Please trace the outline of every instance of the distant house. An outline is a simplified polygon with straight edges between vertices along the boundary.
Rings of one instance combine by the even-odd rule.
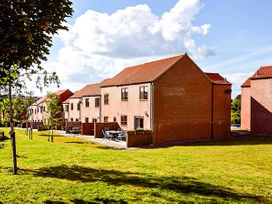
[[[75,92],[74,94],[65,101],[63,103],[65,115],[65,119],[70,122],[80,122],[84,123],[99,122],[100,120],[100,95],[101,97],[100,91],[100,87],[101,83],[98,83],[94,84],[89,84],[84,87],[80,90]]]
[[[38,125],[36,124],[41,125],[46,123],[48,118],[46,111],[47,111],[46,101],[47,97],[45,96],[44,96],[31,105],[28,109],[29,115],[29,119],[28,119],[32,124],[33,126],[33,123],[35,128]],[[60,102],[61,103],[71,96],[73,93],[68,89],[64,90],[60,90],[56,92],[55,93],[59,96]]]
[[[250,77],[241,85],[241,128],[251,130],[252,133],[257,134],[267,134],[272,135],[272,66],[262,66]]]
[[[161,144],[165,143],[189,140],[222,138],[230,136],[230,122],[231,84],[217,73],[204,73],[186,54],[178,56],[151,62],[127,68],[122,71],[114,77],[101,85],[101,117],[103,122],[118,122],[122,129],[129,130],[143,129],[152,131],[153,139],[153,144]]]

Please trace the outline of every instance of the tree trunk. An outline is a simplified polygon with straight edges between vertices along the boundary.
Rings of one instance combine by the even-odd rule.
[[[16,144],[14,128],[13,119],[13,110],[12,95],[12,91],[11,82],[9,85],[9,95],[10,105],[9,109],[10,115],[10,125],[11,131],[10,129],[11,145],[12,154],[13,166],[13,173],[16,174],[17,174],[17,161],[16,148]]]
[[[51,142],[55,142],[53,140],[53,130],[52,128],[51,138]]]

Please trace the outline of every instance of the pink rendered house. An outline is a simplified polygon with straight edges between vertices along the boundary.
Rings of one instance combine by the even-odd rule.
[[[44,124],[47,122],[47,115],[46,110],[47,112],[46,99],[46,95],[38,100],[28,108],[29,116],[29,122],[35,123]],[[64,89],[66,90],[60,90],[54,93],[57,94],[59,96],[60,102],[61,103],[74,94],[68,89]]]
[[[97,83],[95,84],[89,84],[84,87],[80,90],[75,92],[70,98],[63,102],[64,111],[65,115],[65,119],[70,122],[80,122],[84,123],[99,122],[100,120],[100,115],[101,109],[100,102],[101,98],[100,87],[101,83]]]

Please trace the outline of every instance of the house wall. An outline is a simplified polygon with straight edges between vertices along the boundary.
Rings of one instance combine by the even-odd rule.
[[[33,121],[32,120],[37,122],[41,122],[45,123],[45,120],[47,120],[48,116],[46,112],[47,110],[46,102],[45,101],[35,106],[33,105],[28,108],[28,110],[31,109],[33,109],[33,116],[32,113],[29,117],[29,121]],[[60,95],[59,94],[60,103],[64,101],[68,98],[73,94],[70,90],[67,90]],[[45,107],[45,112],[43,108],[43,107]],[[42,107],[42,112],[41,110]],[[36,109],[36,114],[35,112]],[[39,108],[39,112],[38,110]]]
[[[70,119],[69,118],[69,115],[70,107],[69,103],[65,103],[65,105],[63,102],[62,107],[63,105],[63,110],[64,114],[63,112],[64,118],[66,120]],[[67,112],[65,108],[67,104],[68,106],[68,110]]]
[[[250,100],[251,114],[250,119],[251,117],[251,132],[255,134],[260,134],[271,135],[272,133],[272,79],[259,79],[257,80],[251,80],[251,96]]]
[[[241,129],[245,129],[250,130],[251,128],[250,122],[251,116],[251,87],[244,87],[242,88],[241,89]]]
[[[68,121],[71,122],[75,122],[77,118],[78,121],[81,121],[81,112],[77,109],[77,105],[80,101],[82,99],[78,98],[70,98],[69,101],[69,114]],[[71,110],[71,105],[73,102],[73,110]],[[72,118],[73,120],[73,121],[71,120]]]
[[[91,96],[89,97],[84,97],[82,98],[81,115],[81,122],[84,123],[85,123],[85,118],[87,118],[89,119],[89,123],[91,123],[93,119],[97,119],[97,122],[101,121],[100,120],[100,106],[99,107],[95,107],[95,98],[99,98],[100,102],[100,104],[101,106],[101,97],[99,96]],[[85,100],[88,99],[89,99],[89,107],[86,107]]]
[[[189,57],[184,57],[171,68],[159,77],[154,83],[154,123],[153,144],[159,144],[186,140],[203,139],[211,138],[211,117],[212,83],[204,74],[193,62]]]
[[[231,94],[230,89],[231,91],[231,85],[213,85],[213,138],[215,139],[229,137],[231,133],[231,128],[230,130],[231,122]]]
[[[122,129],[127,130],[134,130],[134,116],[140,116],[144,118],[144,129],[151,129],[151,122],[150,124],[151,116],[150,100],[151,94],[151,83],[142,83],[144,84],[130,85],[126,86],[110,87],[102,87],[101,90],[101,117],[103,123],[105,116],[109,117],[109,122],[113,122],[113,118],[116,117],[118,123]],[[148,100],[140,100],[139,95],[139,88],[142,86],[148,86]],[[128,88],[128,101],[121,101],[121,88]],[[127,115],[127,126],[121,126],[121,115]],[[109,94],[109,104],[107,105],[104,104],[104,94]]]

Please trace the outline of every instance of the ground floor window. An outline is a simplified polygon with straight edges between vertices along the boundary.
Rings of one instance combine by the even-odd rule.
[[[89,123],[89,118],[87,116],[85,119],[85,123]]]
[[[117,121],[116,117],[113,117],[113,122],[116,122]]]
[[[123,126],[127,126],[127,115],[121,115],[121,125]]]
[[[108,122],[108,116],[104,116],[104,121],[105,123]]]
[[[134,119],[134,125],[136,130],[139,129],[143,129],[144,127],[144,117],[140,116],[135,116]]]
[[[72,121],[70,122],[73,122],[73,118],[69,119]]]
[[[97,119],[92,119],[92,122],[95,123],[97,122]]]

